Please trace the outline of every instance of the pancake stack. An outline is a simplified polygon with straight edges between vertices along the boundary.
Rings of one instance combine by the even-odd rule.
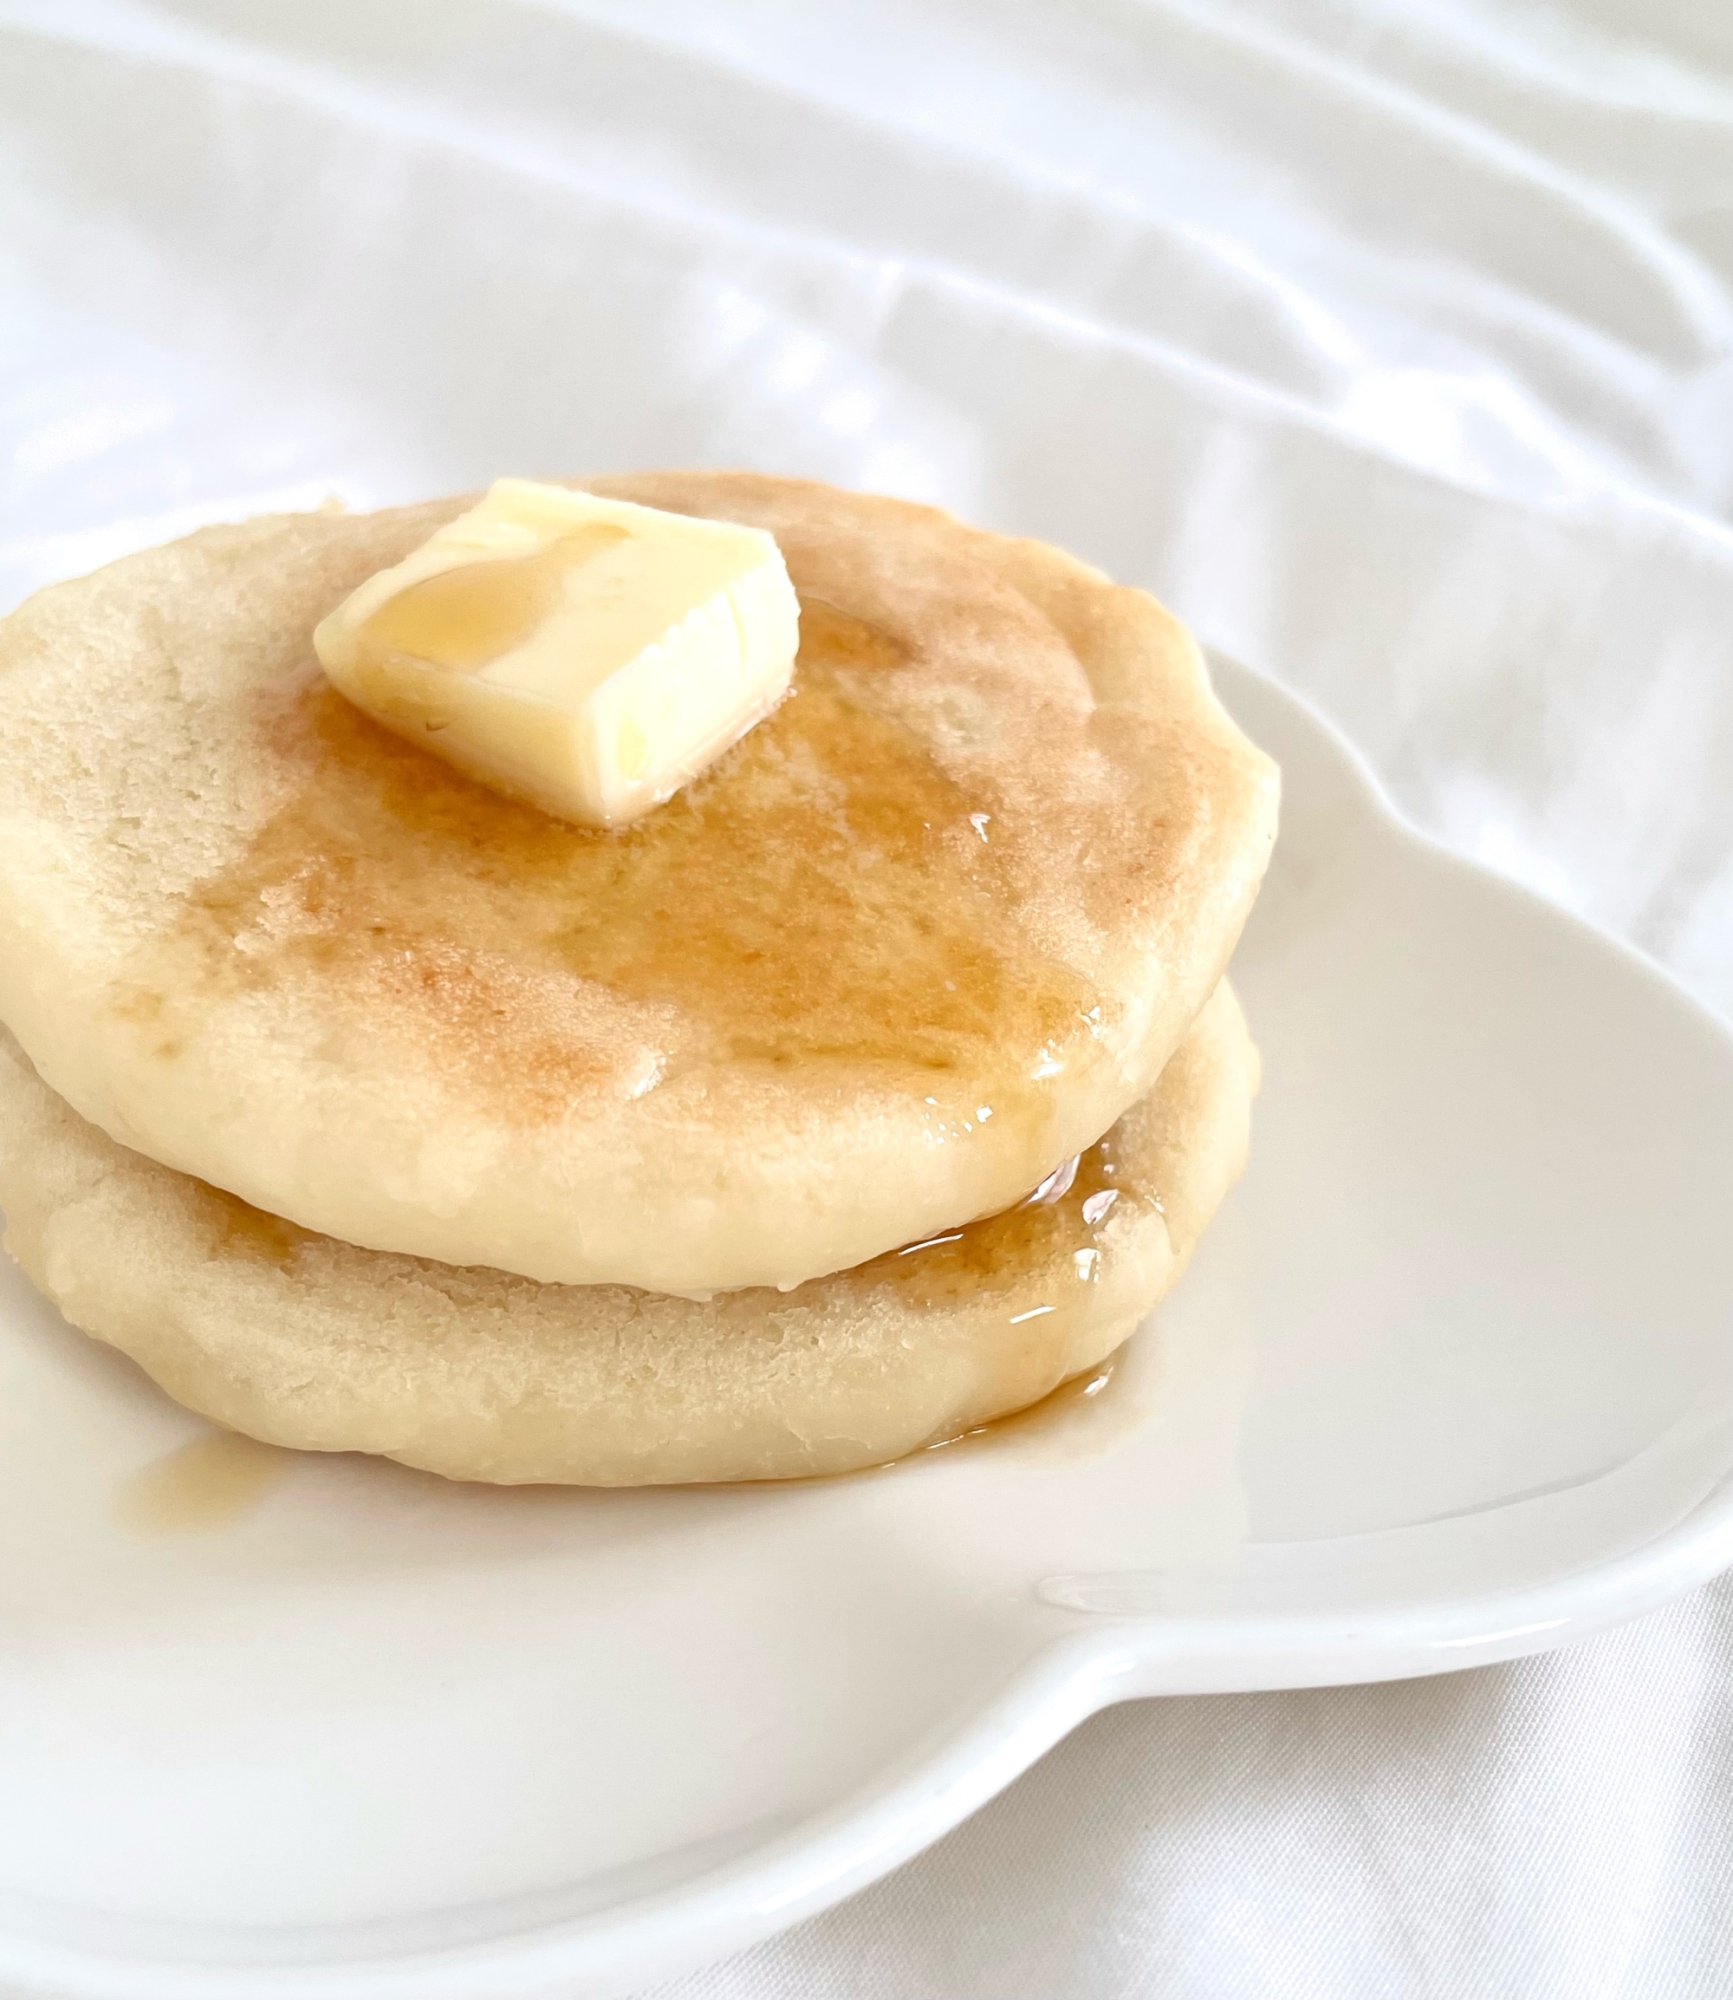
[[[615,1484],[795,1477],[875,1465],[1026,1406],[1114,1351],[1170,1285],[1244,1161],[1258,1062],[1224,974],[1275,835],[1276,772],[1216,704],[1194,642],[1157,604],[1044,545],[982,534],[931,510],[800,482],[701,472],[589,481],[591,491],[773,532],[801,600],[801,648],[790,697],[694,783],[622,831],[576,827],[504,798],[374,724],[324,680],[310,633],[335,604],[471,503],[270,518],[199,534],[35,596],[0,631],[0,1191],[12,1254],[73,1323],[130,1354],[175,1398],[223,1423],[284,1446],[377,1452],[460,1479]]]

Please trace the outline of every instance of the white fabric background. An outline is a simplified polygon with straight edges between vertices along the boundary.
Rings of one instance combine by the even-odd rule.
[[[801,471],[939,500],[989,524],[1044,534],[1163,594],[1210,640],[1303,689],[1348,728],[1415,820],[1654,952],[1714,1005],[1733,1010],[1733,19],[1717,0],[849,0],[165,0],[0,6],[0,599],[203,520],[338,494],[363,505],[525,472],[710,461]],[[1098,1719],[937,1850],[824,1919],[665,1992],[682,1998],[990,1996],[1717,1998],[1733,1993],[1733,1589],[1724,1583],[1640,1625],[1550,1660],[1385,1689],[1142,1704]]]

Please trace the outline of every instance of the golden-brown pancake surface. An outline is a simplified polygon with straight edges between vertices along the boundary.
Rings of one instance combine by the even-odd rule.
[[[464,1479],[617,1484],[788,1477],[874,1465],[1024,1406],[1112,1352],[1168,1287],[1244,1161],[1258,1062],[1226,986],[1211,1001],[1152,1091],[1047,1191],[1011,1211],[796,1289],[725,1293],[706,1303],[608,1286],[564,1286],[366,1250],[310,1233],[118,1146],[61,1101],[0,1033],[0,1199],[8,1213],[7,1247],[73,1322],[129,1354],[182,1403],[270,1442],[315,1449],[371,1451]]]
[[[497,796],[375,726],[323,682],[308,635],[335,602],[461,509],[461,499],[359,517],[291,515],[210,531],[40,594],[0,628],[0,1013],[51,1085],[113,1138],[308,1228],[368,1247],[572,1283],[618,1282],[671,1293],[800,1282],[1008,1205],[1144,1095],[1220,976],[1264,866],[1274,824],[1275,774],[1215,704],[1194,645],[1157,604],[1040,545],[979,534],[929,510],[791,481],[695,472],[594,482],[622,498],[745,521],[776,533],[803,603],[795,691],[777,712],[671,803],[619,834],[568,826]]]

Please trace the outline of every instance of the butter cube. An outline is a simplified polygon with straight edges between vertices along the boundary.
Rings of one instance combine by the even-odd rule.
[[[623,826],[672,796],[773,709],[789,686],[798,642],[798,602],[775,540],[769,533],[517,479],[499,479],[478,505],[437,532],[404,560],[368,579],[318,625],[314,647],[331,682],[378,721],[488,786],[566,819],[604,827]]]

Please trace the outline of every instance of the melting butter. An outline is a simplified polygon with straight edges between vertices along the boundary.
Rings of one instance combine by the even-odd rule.
[[[315,628],[314,647],[331,682],[374,718],[488,786],[566,820],[603,827],[626,825],[672,796],[768,714],[788,689],[798,644],[799,605],[774,538],[762,531],[515,479],[501,479],[479,503],[397,564],[368,579]]]

